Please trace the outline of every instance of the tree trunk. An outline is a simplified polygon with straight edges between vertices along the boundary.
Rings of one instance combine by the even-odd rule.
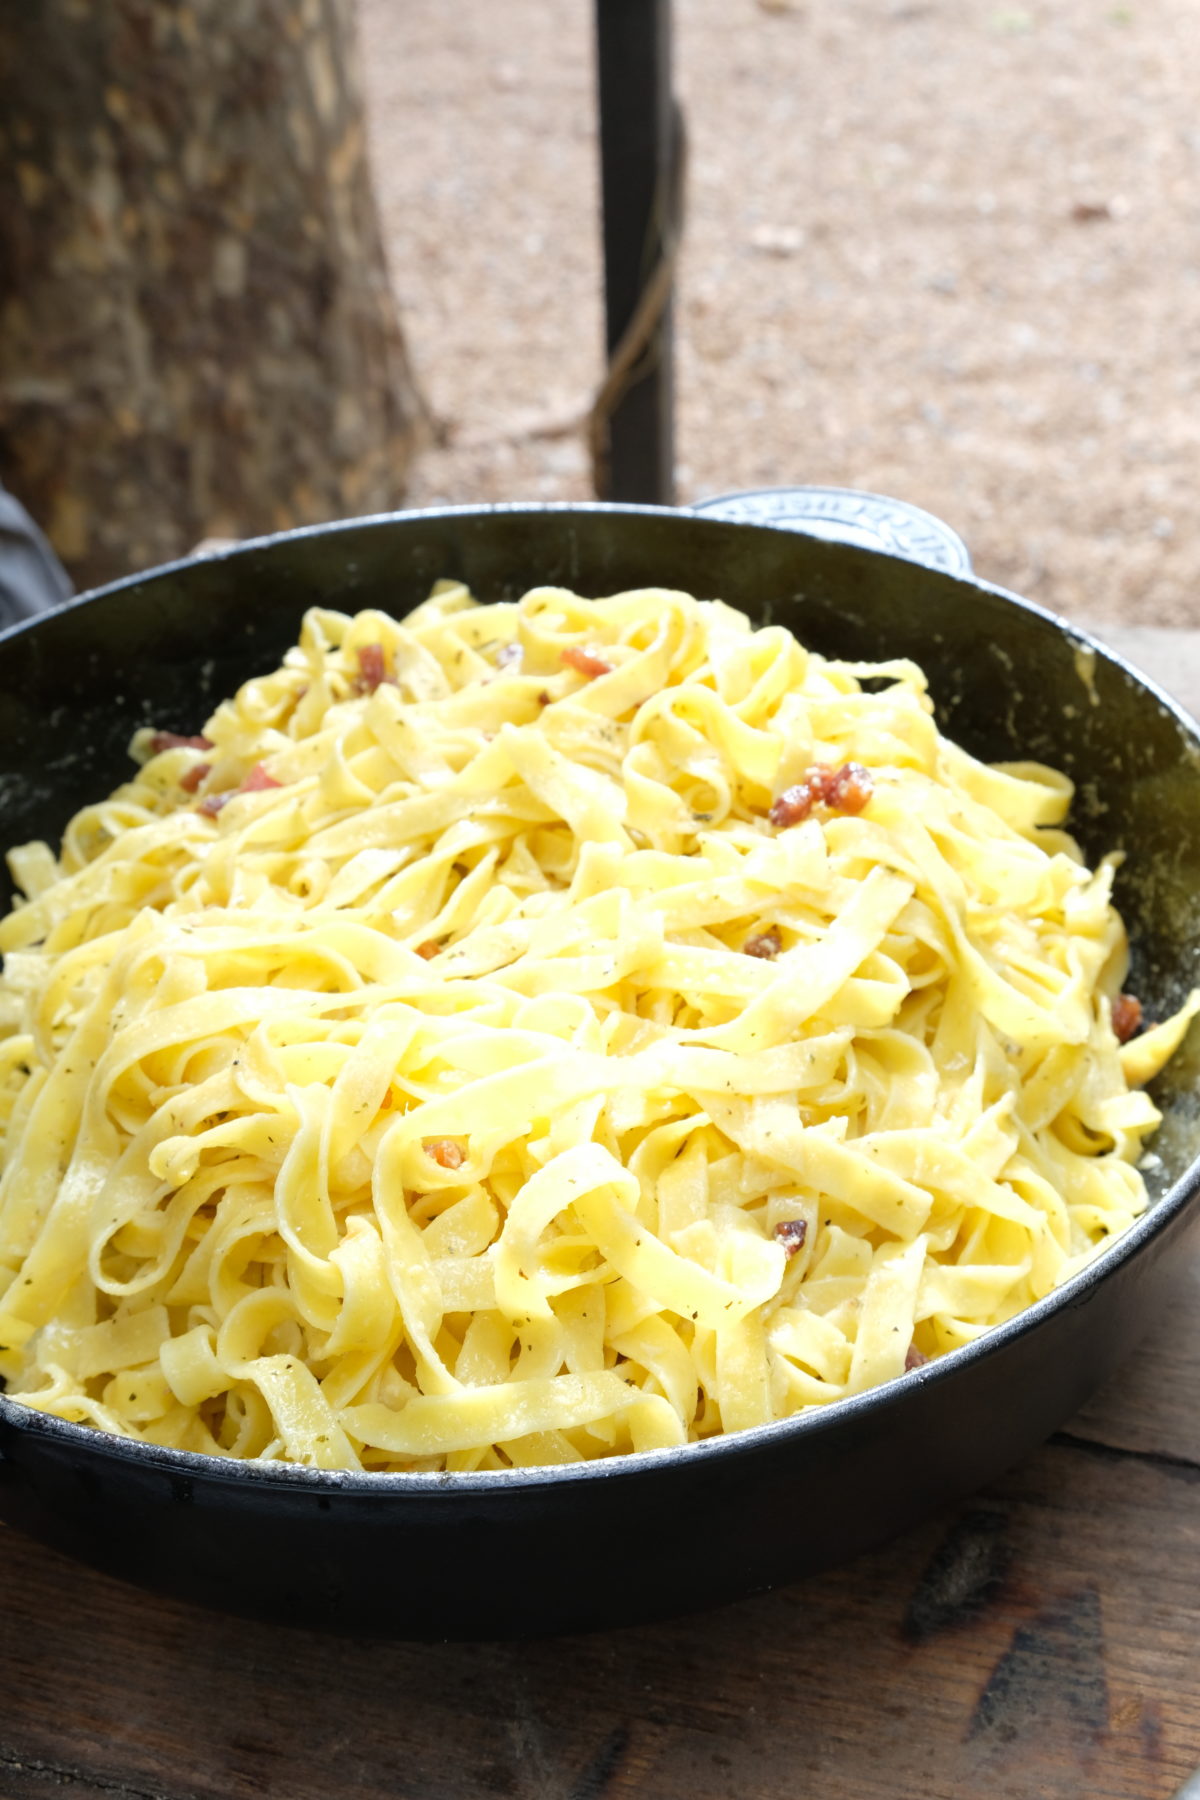
[[[423,414],[395,318],[366,160],[350,0],[24,0],[0,8],[0,476],[37,518],[77,581],[89,585],[179,554],[203,537],[245,535],[396,504]]]

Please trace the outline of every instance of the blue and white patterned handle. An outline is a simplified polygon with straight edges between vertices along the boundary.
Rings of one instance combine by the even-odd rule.
[[[970,575],[972,566],[965,543],[947,524],[917,506],[870,493],[833,487],[799,487],[767,489],[716,497],[699,502],[688,510],[710,517],[800,531],[887,552],[956,575]]]

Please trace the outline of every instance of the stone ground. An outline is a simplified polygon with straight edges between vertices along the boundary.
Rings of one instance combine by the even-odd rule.
[[[868,488],[914,501],[945,517],[968,540],[978,571],[1072,616],[1131,625],[1200,626],[1200,537],[1195,528],[1200,436],[1200,41],[1195,0],[1048,0],[1026,6],[959,0],[676,0],[677,74],[692,144],[689,219],[678,324],[680,500],[757,485],[817,482]],[[421,460],[413,502],[588,497],[589,482],[577,420],[598,377],[601,328],[590,0],[359,0],[373,152],[394,279],[411,348],[446,440]]]

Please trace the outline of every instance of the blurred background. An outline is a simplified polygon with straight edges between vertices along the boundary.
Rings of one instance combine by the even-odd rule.
[[[676,76],[690,130],[690,198],[677,312],[679,499],[749,487],[806,482],[864,487],[913,501],[942,516],[966,538],[978,571],[1059,610],[1097,620],[1200,625],[1200,255],[1200,34],[1193,0],[1048,0],[1022,7],[981,0],[676,0]],[[414,361],[449,442],[418,461],[410,490],[417,501],[586,497],[590,480],[580,439],[552,432],[582,408],[599,377],[602,328],[596,202],[591,7],[576,0],[361,1],[372,150],[391,263]]]
[[[0,227],[0,474],[44,525],[77,580],[98,580],[195,543],[389,504],[588,498],[592,485],[582,422],[601,375],[603,332],[592,5],[586,0],[358,0],[359,75],[327,51],[332,34],[353,35],[352,9],[338,0],[112,1],[74,76],[63,73],[62,32],[83,30],[75,0],[44,0],[42,61],[88,125],[69,168],[49,103],[34,117],[15,13],[0,25],[0,142],[28,170],[10,194],[25,223]],[[688,214],[676,304],[678,499],[775,484],[824,483],[871,489],[928,507],[964,535],[979,573],[1088,621],[1200,626],[1200,541],[1194,523],[1200,444],[1200,39],[1192,0],[675,0],[675,76],[690,135]],[[90,325],[123,349],[108,384],[81,368],[90,316],[74,288],[68,320],[35,296],[65,292],[52,185],[72,172],[92,208],[91,283],[125,281],[121,302],[91,309]],[[403,341],[382,317],[367,172]],[[293,205],[310,223],[297,230],[279,201],[278,156],[308,168]],[[310,246],[301,276],[317,310],[300,320],[275,299]],[[114,429],[115,393],[133,369],[143,395]],[[155,166],[131,203],[130,146]],[[65,494],[64,459],[76,454],[94,473]],[[148,266],[169,284],[170,305],[145,299]],[[53,408],[73,414],[67,452],[48,425]],[[200,119],[193,97],[206,84],[219,98]],[[353,109],[356,80],[365,101],[365,145]],[[191,250],[170,233],[188,216]],[[300,83],[310,127],[291,104]]]

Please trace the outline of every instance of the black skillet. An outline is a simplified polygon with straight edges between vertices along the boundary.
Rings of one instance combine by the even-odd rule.
[[[585,1466],[476,1475],[363,1475],[227,1462],[120,1441],[0,1400],[0,1517],[103,1569],[154,1588],[281,1621],[400,1636],[500,1638],[629,1623],[737,1598],[852,1556],[979,1486],[1028,1451],[1078,1408],[1154,1320],[1200,1189],[1200,1029],[1155,1087],[1167,1121],[1156,1139],[1152,1210],[1080,1277],[985,1339],[881,1389],[796,1420],[696,1446]],[[1132,985],[1154,1017],[1173,1009],[1200,977],[1200,729],[1139,675],[1064,623],[982,582],[823,538],[648,509],[515,507],[399,516],[295,532],[127,580],[0,637],[0,837],[6,845],[58,834],[73,811],[123,779],[130,733],[145,722],[190,733],[244,677],[275,664],[310,603],[406,613],[440,576],[463,577],[481,599],[511,597],[542,581],[597,595],[643,584],[673,585],[784,623],[817,650],[867,659],[911,655],[928,670],[942,727],[984,758],[1038,758],[1065,768],[1079,784],[1074,826],[1090,857],[1116,847],[1129,853],[1117,891],[1135,945]]]

